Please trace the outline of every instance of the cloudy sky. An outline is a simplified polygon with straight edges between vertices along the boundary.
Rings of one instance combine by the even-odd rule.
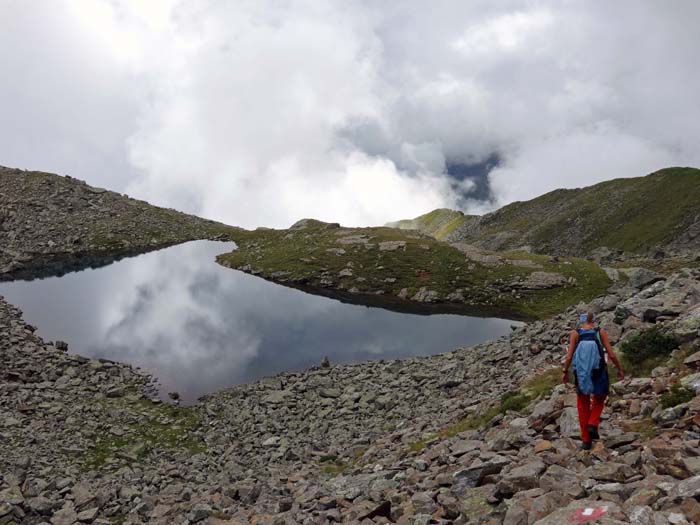
[[[562,186],[576,187],[611,178],[642,175],[669,165],[700,165],[700,69],[698,65],[700,3],[695,0],[542,1],[508,0],[395,1],[177,0],[0,0],[0,165],[68,174],[121,192],[241,226],[284,226],[307,216],[364,226],[417,215],[443,205],[477,213]]]

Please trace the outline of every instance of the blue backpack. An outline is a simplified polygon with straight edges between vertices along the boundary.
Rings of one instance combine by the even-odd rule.
[[[604,349],[600,335],[600,331],[597,327],[596,329],[577,329],[579,340],[573,356],[573,368],[576,378],[576,383],[580,394],[602,394],[607,393],[608,388],[607,371],[604,353]]]

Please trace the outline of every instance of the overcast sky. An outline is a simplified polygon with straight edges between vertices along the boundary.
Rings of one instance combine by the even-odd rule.
[[[0,165],[68,174],[128,194],[241,226],[284,226],[308,216],[355,225],[370,225],[413,216],[444,206],[479,212],[515,200],[524,200],[558,187],[576,187],[612,178],[642,175],[669,165],[700,165],[700,69],[698,65],[700,1],[614,1],[384,1],[186,0],[0,0]],[[448,175],[446,165],[478,165],[488,159],[491,202],[465,200],[472,183]]]

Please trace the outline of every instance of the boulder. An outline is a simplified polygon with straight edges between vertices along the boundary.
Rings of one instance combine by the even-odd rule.
[[[634,470],[627,465],[622,463],[618,463],[611,461],[605,461],[593,465],[584,470],[582,474],[585,477],[593,479],[597,481],[624,482],[634,474]]]
[[[539,486],[546,491],[560,491],[574,498],[583,496],[585,492],[581,485],[581,481],[577,473],[573,471],[556,464],[552,464],[546,471],[539,480]]]
[[[535,271],[528,275],[526,279],[522,281],[517,281],[512,283],[512,287],[527,290],[542,290],[554,288],[562,286],[568,282],[564,275],[558,273],[539,271]]]
[[[504,467],[510,463],[510,459],[497,455],[485,462],[475,462],[468,468],[457,471],[453,476],[454,480],[452,488],[453,492],[458,495],[467,488],[477,487],[484,479],[488,475],[498,474]]]
[[[580,428],[577,409],[574,407],[566,407],[557,421],[560,431],[560,435],[563,437],[580,437]]]
[[[77,520],[77,514],[72,506],[66,506],[52,515],[50,521],[52,525],[73,525]]]
[[[620,269],[627,276],[629,285],[639,290],[649,285],[662,280],[666,280],[664,276],[645,268],[630,268]]]
[[[676,498],[684,499],[687,498],[695,498],[700,496],[700,475],[683,480],[675,486],[670,495]]]
[[[700,372],[691,374],[681,378],[681,384],[685,387],[693,390],[696,394],[700,394]]]
[[[539,477],[545,470],[545,466],[543,462],[539,460],[534,460],[523,465],[512,469],[503,476],[502,481],[506,482],[509,490],[513,493],[538,487],[540,483]]]

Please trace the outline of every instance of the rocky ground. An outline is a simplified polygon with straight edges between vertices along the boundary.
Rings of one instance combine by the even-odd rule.
[[[674,338],[679,348],[648,377],[636,377],[616,384],[601,429],[603,440],[589,453],[580,450],[573,392],[557,382],[564,350],[560,342],[575,318],[575,308],[551,319],[526,324],[500,340],[431,357],[353,365],[323,366],[300,373],[287,373],[208,396],[192,408],[177,408],[149,400],[148,379],[127,365],[86,359],[66,353],[64,343],[49,343],[37,338],[16,309],[0,300],[0,349],[3,363],[0,380],[0,524],[205,524],[398,523],[415,525],[460,523],[559,524],[588,518],[591,523],[682,524],[700,521],[700,376],[694,373],[700,354],[700,271],[687,269],[666,278],[640,269],[592,305],[616,344],[655,327]]]
[[[61,275],[67,271],[106,264],[124,256],[137,254],[190,240],[230,238],[230,234],[238,229],[168,209],[156,207],[111,191],[90,186],[77,179],[40,172],[32,172],[0,166],[0,280],[40,277],[46,275]]]
[[[383,291],[418,304],[447,301],[450,293],[479,297],[479,292],[464,274],[478,277],[494,294],[512,294],[513,304],[537,294],[545,300],[528,315],[560,314],[519,327],[502,339],[425,358],[334,366],[330,362],[304,372],[283,374],[207,396],[187,409],[153,400],[150,379],[129,365],[71,355],[67,343],[42,341],[22,319],[19,311],[0,298],[0,525],[157,524],[263,525],[354,523],[364,524],[397,523],[408,525],[480,523],[490,524],[631,523],[646,525],[697,523],[700,519],[700,271],[668,264],[666,277],[646,269],[608,269],[605,274],[592,263],[523,254],[494,254],[466,245],[450,246],[420,234],[379,228],[361,231],[305,221],[292,230],[247,232],[159,208],[66,177],[1,168],[0,173],[0,280],[56,274],[190,239],[228,236],[243,245],[239,257],[224,256],[222,263],[292,285],[305,276],[272,272],[291,253],[295,270],[327,281],[318,289],[345,290],[350,294]],[[590,452],[580,451],[573,391],[557,382],[564,349],[561,343],[580,310],[591,305],[614,341],[630,345],[650,332],[673,345],[651,370],[616,384],[601,429],[604,439]],[[567,304],[598,295],[599,299],[568,309]],[[324,245],[310,229],[323,229]]]
[[[392,309],[435,313],[440,311],[530,319],[547,317],[583,300],[588,300],[605,292],[610,283],[608,276],[595,262],[578,259],[566,259],[523,253],[492,253],[464,243],[448,244],[416,231],[404,231],[392,228],[352,228],[306,219],[285,230],[260,229],[236,234],[237,249],[231,253],[219,256],[217,260],[222,264],[275,282],[352,302],[375,304]]]

